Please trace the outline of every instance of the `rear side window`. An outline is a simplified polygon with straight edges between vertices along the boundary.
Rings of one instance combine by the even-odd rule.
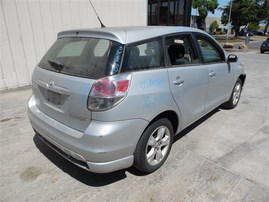
[[[174,35],[176,36],[171,36],[167,37],[165,41],[166,47],[167,52],[170,63],[173,66],[184,66],[191,65],[199,63],[199,60],[196,53],[191,41],[191,36],[189,35]]]
[[[90,38],[82,38],[75,37],[71,38],[61,38],[57,40],[45,55],[40,62],[39,65],[42,68],[70,75],[89,78],[98,79],[105,76],[112,75],[119,72],[114,70],[116,63],[120,63],[122,54],[118,54],[119,50],[123,50],[123,45],[116,42],[104,39]],[[117,60],[114,58],[117,57]]]
[[[135,71],[149,69],[155,68],[164,67],[164,57],[162,45],[162,39],[160,38],[155,38],[157,39],[152,39],[132,44],[129,44],[126,46],[124,59],[122,67],[121,72]]]

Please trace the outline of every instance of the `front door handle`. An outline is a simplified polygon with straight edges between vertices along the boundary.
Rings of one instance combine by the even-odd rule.
[[[209,72],[209,76],[211,77],[215,77],[216,76],[216,72],[212,70],[212,71]]]
[[[178,77],[177,76],[176,80],[173,81],[173,84],[176,85],[181,86],[184,82],[184,80],[182,78]]]

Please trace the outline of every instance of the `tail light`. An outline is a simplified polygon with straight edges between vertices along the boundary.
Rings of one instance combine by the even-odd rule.
[[[89,110],[98,111],[102,111],[107,110],[112,108],[121,102],[126,96],[128,92],[131,80],[131,74],[128,74],[124,75],[120,75],[105,77],[98,80],[94,83],[88,96],[88,99],[87,106]]]

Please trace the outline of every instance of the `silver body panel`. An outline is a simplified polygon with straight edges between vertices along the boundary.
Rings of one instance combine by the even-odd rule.
[[[84,106],[87,104],[87,97],[90,90],[91,86],[94,82],[93,80],[86,79],[57,73],[45,70],[37,67],[33,73],[33,81],[32,83],[33,93],[36,99],[36,107],[45,114],[53,118],[57,121],[64,123],[70,127],[79,131],[84,131],[87,127],[91,121],[91,111],[87,111],[77,105]],[[59,102],[52,102],[48,100],[48,92],[57,94],[61,95]]]
[[[140,119],[136,119],[121,121],[108,122],[92,121],[84,132],[80,132],[56,121],[39,110],[36,106],[36,101],[33,95],[28,104],[29,108],[28,115],[32,125],[36,132],[52,144],[58,148],[64,153],[83,163],[86,163],[89,167],[83,166],[84,169],[87,169],[92,172],[101,173],[110,172],[129,167],[133,164],[133,153],[135,146],[134,142],[137,142],[144,129],[148,124],[147,121]]]

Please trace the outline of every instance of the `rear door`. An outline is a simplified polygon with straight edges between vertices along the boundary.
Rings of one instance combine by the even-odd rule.
[[[201,65],[198,55],[194,48],[194,45],[191,39],[191,34],[187,35],[181,35],[171,36],[166,38],[166,43],[168,59],[167,58],[169,67],[168,70],[169,77],[170,87],[173,97],[177,104],[181,112],[182,120],[182,127],[185,127],[199,118],[204,114],[205,106],[204,106],[206,98],[208,91],[208,70],[205,66]],[[171,50],[171,47],[175,47],[180,46],[184,46],[184,58],[177,58],[181,60],[185,60],[186,61],[179,64],[171,64],[171,62],[175,56],[172,52],[177,50]]]
[[[115,48],[122,46],[106,39],[84,38],[72,37],[74,38],[59,38],[46,54],[36,68],[33,74],[33,92],[37,101],[36,104],[39,110],[55,120],[76,130],[83,131],[87,128],[91,120],[91,112],[87,108],[87,101],[89,92],[94,82],[98,79],[107,75],[111,71],[107,69],[111,65],[108,61],[111,53],[115,55]]]

